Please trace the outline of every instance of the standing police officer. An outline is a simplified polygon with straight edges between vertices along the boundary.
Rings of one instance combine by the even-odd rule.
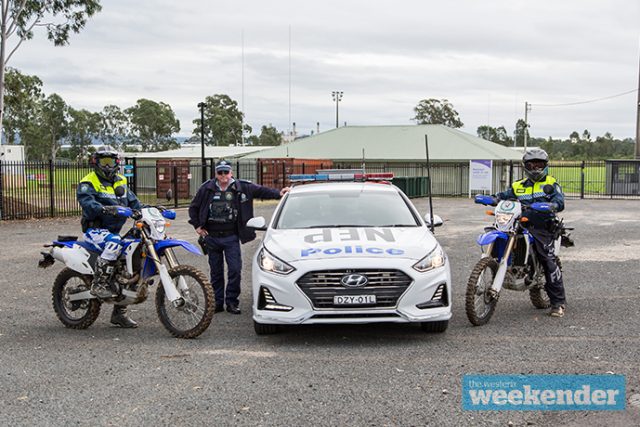
[[[227,311],[233,314],[240,314],[239,301],[242,265],[240,243],[246,243],[255,239],[255,230],[246,227],[247,221],[253,217],[253,199],[257,197],[263,199],[279,199],[290,189],[286,187],[280,191],[255,184],[248,181],[234,179],[231,165],[228,161],[220,160],[215,167],[216,177],[205,182],[199,189],[189,207],[189,223],[193,225],[198,235],[204,238],[208,251],[211,279],[215,294],[215,312],[223,312],[225,302]],[[227,284],[225,293],[223,255],[227,263]]]
[[[84,239],[102,252],[96,263],[96,269],[90,293],[100,298],[110,298],[115,296],[110,285],[110,281],[114,265],[124,248],[119,233],[127,218],[116,217],[118,208],[122,206],[138,210],[143,207],[133,192],[128,189],[126,178],[118,173],[120,162],[119,153],[107,146],[101,148],[91,156],[90,161],[94,171],[82,178],[77,189],[77,199],[82,209],[82,229],[85,234]],[[111,323],[124,328],[134,328],[138,326],[136,322],[128,317],[126,307],[115,304],[112,312]]]
[[[554,317],[564,317],[566,301],[562,273],[556,258],[554,244],[557,237],[557,226],[555,213],[564,210],[564,196],[561,188],[556,179],[548,174],[548,154],[542,149],[535,148],[526,151],[522,159],[526,178],[513,183],[511,188],[496,195],[499,200],[512,200],[516,199],[526,206],[536,202],[547,202],[552,206],[553,212],[541,212],[530,209],[527,213],[528,223],[528,230],[534,238],[534,249],[544,269],[546,282],[545,288],[551,303],[551,310],[549,314]]]

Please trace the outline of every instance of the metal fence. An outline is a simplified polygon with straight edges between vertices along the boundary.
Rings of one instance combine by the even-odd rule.
[[[91,169],[87,164],[48,162],[6,162],[0,162],[0,219],[19,219],[77,215],[81,212],[76,200],[76,188],[78,183]],[[149,161],[127,159],[123,171],[128,179],[130,187],[144,204],[177,207],[187,206],[203,181],[203,176],[208,179],[214,176],[214,159],[207,159],[205,163],[185,160]],[[556,177],[568,198],[640,198],[640,161],[632,160],[610,160],[612,161],[550,162],[550,174]],[[356,163],[292,159],[271,159],[267,160],[234,160],[234,176],[278,189],[289,184],[289,174],[314,173],[317,169],[334,168],[362,168],[362,163]],[[466,197],[469,193],[469,162],[449,162],[445,163],[432,163],[430,172],[432,195],[444,197]],[[421,197],[427,195],[426,180],[410,178],[427,177],[426,162],[366,162],[366,172],[393,172],[399,179],[395,182],[411,197]],[[504,190],[512,181],[522,178],[522,168],[519,162],[493,162],[492,192]]]

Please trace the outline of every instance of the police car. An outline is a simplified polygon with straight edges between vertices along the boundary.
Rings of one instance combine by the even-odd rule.
[[[280,202],[269,224],[261,217],[252,218],[246,225],[267,231],[253,259],[252,279],[253,291],[253,318],[256,334],[276,333],[280,325],[387,322],[418,322],[426,332],[445,332],[451,315],[451,275],[446,255],[429,229],[429,216],[423,219],[404,193],[388,182],[394,175],[333,172],[314,175],[291,175],[292,189]],[[434,215],[434,226],[442,225],[442,220]]]

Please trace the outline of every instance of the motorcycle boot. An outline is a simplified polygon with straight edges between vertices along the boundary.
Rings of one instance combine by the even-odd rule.
[[[109,281],[113,271],[114,262],[105,259],[101,257],[99,257],[96,262],[96,267],[93,281],[91,287],[90,293],[95,296],[103,299],[117,296],[112,292]]]
[[[127,310],[126,306],[116,305],[115,304],[112,314],[111,318],[110,323],[116,326],[119,326],[123,328],[137,328],[138,326],[137,322],[133,321],[130,317],[127,316]]]

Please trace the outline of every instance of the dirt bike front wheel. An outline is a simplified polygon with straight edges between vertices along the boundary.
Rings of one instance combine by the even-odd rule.
[[[492,284],[499,266],[494,258],[486,257],[479,260],[473,269],[469,278],[466,291],[465,306],[467,316],[470,322],[475,326],[480,326],[486,324],[490,319],[494,313],[498,298],[489,291]]]
[[[169,270],[169,274],[184,301],[182,306],[176,307],[169,301],[165,294],[164,288],[160,285],[156,292],[156,307],[159,318],[164,327],[174,336],[180,338],[195,338],[204,332],[209,326],[213,317],[214,303],[213,289],[203,273],[194,267],[186,265],[179,265]],[[184,279],[185,289],[180,288],[181,279]]]
[[[96,299],[91,299],[72,301],[69,300],[70,296],[76,293],[87,291],[91,288],[91,276],[82,274],[69,268],[64,268],[58,275],[55,280],[52,290],[52,302],[54,310],[58,318],[66,327],[74,329],[85,329],[92,325],[98,317],[100,313],[101,303]]]

